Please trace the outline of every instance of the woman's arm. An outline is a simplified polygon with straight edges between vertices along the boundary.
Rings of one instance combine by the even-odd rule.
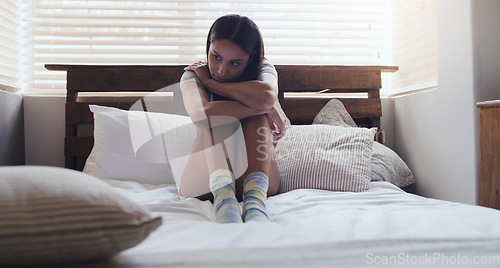
[[[278,86],[277,79],[272,73],[262,73],[254,80],[243,82],[228,82],[220,83],[211,78],[206,63],[199,62],[186,68],[186,70],[194,71],[207,89],[219,95],[239,102],[251,108],[269,111],[276,102],[278,93]]]
[[[201,80],[207,88],[215,93],[227,98],[240,102],[247,106],[257,109],[270,110],[273,106],[277,98],[278,93],[277,78],[273,75],[269,73],[262,73],[254,80],[243,82],[229,82],[221,83],[211,79]]]
[[[252,116],[266,113],[269,111],[254,108],[244,105],[237,101],[216,101],[210,102],[208,95],[204,87],[195,81],[189,81],[182,84],[181,89],[184,105],[189,116],[195,125],[201,128],[211,128],[232,123],[238,120]]]
[[[286,115],[280,113],[280,109],[275,105],[266,115],[270,125],[272,136],[277,139],[275,140],[279,140],[285,135],[286,129]]]

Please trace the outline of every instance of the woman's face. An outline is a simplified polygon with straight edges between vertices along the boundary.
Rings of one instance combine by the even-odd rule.
[[[245,69],[249,61],[250,55],[248,54],[237,45],[226,39],[212,41],[210,47],[209,46],[208,62],[209,71],[213,79],[219,82],[229,82],[236,81],[241,75]]]

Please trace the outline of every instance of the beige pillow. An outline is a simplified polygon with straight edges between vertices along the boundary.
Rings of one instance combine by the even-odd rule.
[[[326,124],[339,126],[352,127],[358,127],[354,121],[351,116],[347,111],[341,101],[337,99],[331,99],[318,113],[315,117],[312,124]]]
[[[282,193],[302,188],[357,192],[366,191],[370,189],[371,158],[373,141],[376,129],[356,128],[316,124],[318,125],[293,125],[288,128],[286,134],[277,144],[275,149],[281,178],[279,193]]]
[[[372,170],[371,181],[387,181],[401,188],[405,187],[412,184],[416,182],[416,181],[409,167],[399,155],[391,149],[382,144],[375,141],[373,144],[372,155],[372,164],[371,166]]]
[[[48,266],[82,262],[106,258],[136,245],[142,241],[161,224],[161,218],[151,216],[147,210],[114,190],[104,182],[90,175],[67,169],[53,167],[20,166],[16,167],[0,167],[0,266],[12,266],[27,265]]]

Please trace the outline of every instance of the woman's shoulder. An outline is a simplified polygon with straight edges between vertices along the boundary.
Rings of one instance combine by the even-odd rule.
[[[191,81],[198,82],[196,83],[202,84],[201,81],[198,77],[194,71],[185,71],[181,77],[180,82],[181,87],[184,83]]]
[[[274,66],[268,59],[264,58],[261,64],[261,68],[260,69],[259,74],[266,73],[270,73],[276,76],[277,77],[278,75],[276,70]]]
[[[274,66],[267,58],[263,58],[261,65],[261,68],[268,67],[274,68]]]

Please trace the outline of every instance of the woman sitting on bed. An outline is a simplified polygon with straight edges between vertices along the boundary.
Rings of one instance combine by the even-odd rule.
[[[196,197],[203,200],[213,199],[217,222],[268,221],[265,203],[266,196],[276,195],[279,185],[280,179],[271,136],[280,139],[285,133],[284,121],[275,106],[278,92],[277,73],[273,65],[264,58],[264,48],[260,31],[253,21],[246,17],[237,15],[226,15],[216,20],[210,29],[207,40],[207,62],[201,61],[188,66],[180,81],[184,105],[193,123],[200,128],[199,135],[184,170],[179,187],[180,194],[185,197]],[[244,201],[242,213],[238,201]]]

